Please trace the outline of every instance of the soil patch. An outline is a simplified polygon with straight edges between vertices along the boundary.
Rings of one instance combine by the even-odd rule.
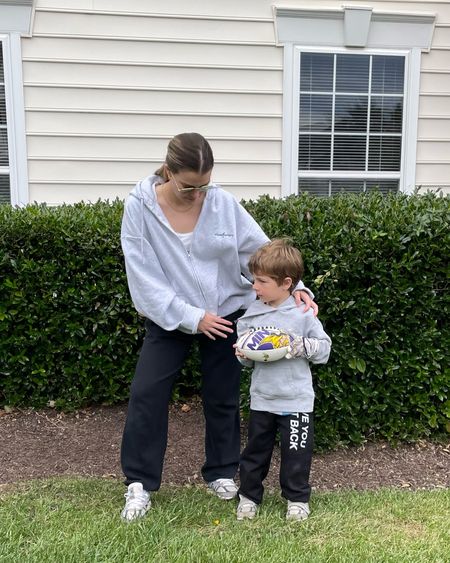
[[[126,413],[126,404],[121,406],[88,408],[72,413],[60,413],[53,409],[0,411],[0,485],[25,480],[59,475],[72,476],[94,476],[122,479],[119,456],[121,439]],[[450,445],[422,441],[412,445],[403,444],[395,448],[385,443],[371,443],[355,448],[344,448],[314,456],[311,478],[313,489],[323,491],[341,489],[367,490],[382,487],[396,487],[408,489],[450,488]],[[190,404],[171,404],[169,418],[169,439],[162,484],[182,485],[202,482],[200,471],[203,460],[204,424],[201,406],[197,400]],[[278,488],[279,451],[276,450],[266,483],[268,487]],[[244,422],[242,436],[247,435]]]

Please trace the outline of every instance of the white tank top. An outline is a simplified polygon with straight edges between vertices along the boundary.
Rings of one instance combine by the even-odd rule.
[[[189,232],[187,233],[176,233],[180,240],[181,240],[187,251],[189,251],[191,246],[193,234],[193,232]]]

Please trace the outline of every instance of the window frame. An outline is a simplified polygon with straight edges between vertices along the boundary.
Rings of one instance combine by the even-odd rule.
[[[0,40],[2,44],[5,91],[8,149],[10,188],[10,201],[13,206],[25,206],[29,201],[25,119],[25,111],[23,89],[21,45],[21,38],[19,33],[0,33]]]
[[[284,86],[285,102],[283,110],[283,153],[282,176],[282,196],[298,194],[298,181],[300,177],[307,178],[332,178],[367,179],[374,178],[399,179],[399,191],[410,193],[414,190],[415,182],[415,161],[418,115],[418,79],[415,75],[420,75],[420,51],[414,55],[413,50],[385,49],[354,49],[343,47],[328,47],[306,46],[295,44],[288,44],[284,46],[285,60],[285,81]],[[360,56],[380,55],[401,56],[405,58],[405,66],[403,96],[402,143],[400,166],[400,172],[396,174],[391,172],[366,172],[358,171],[345,173],[334,171],[311,172],[307,171],[299,172],[298,167],[299,110],[300,92],[300,57],[302,52],[308,52],[334,54],[356,54]],[[416,98],[417,104],[412,103]]]
[[[437,16],[435,12],[397,11],[385,11],[368,6],[316,7],[289,7],[273,5],[272,8],[277,46],[282,47],[284,52],[283,74],[282,153],[282,178],[281,195],[285,196],[297,193],[297,181],[293,183],[294,171],[293,151],[298,141],[293,146],[292,141],[297,133],[293,125],[293,119],[298,109],[294,109],[293,98],[298,95],[299,84],[294,83],[294,61],[295,49],[316,51],[361,53],[378,54],[392,53],[405,56],[408,69],[405,79],[406,96],[404,106],[403,156],[399,186],[400,191],[411,193],[415,190],[417,161],[416,156],[419,118],[420,70],[422,52],[430,52]]]

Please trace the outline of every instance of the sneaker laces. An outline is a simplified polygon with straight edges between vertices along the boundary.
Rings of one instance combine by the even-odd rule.
[[[147,511],[150,507],[150,494],[144,490],[141,483],[133,483],[129,485],[128,490],[124,495],[126,501],[125,506],[121,514],[125,520],[130,521],[144,516]]]
[[[220,478],[210,483],[210,486],[217,492],[224,492],[229,493],[234,492],[238,489],[233,479],[224,478]]]
[[[240,519],[248,518],[251,519],[256,515],[257,508],[257,504],[251,500],[242,495],[239,495],[240,501],[237,510],[237,518]]]
[[[308,503],[288,501],[288,507],[286,517],[294,519],[304,519],[308,518],[310,511]]]
[[[125,510],[141,510],[146,507],[147,503],[148,503],[149,497],[148,493],[144,491],[140,492],[131,491],[124,494],[125,500],[126,498],[126,503]]]

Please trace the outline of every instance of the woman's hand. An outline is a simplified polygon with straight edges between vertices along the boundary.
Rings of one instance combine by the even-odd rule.
[[[219,336],[223,338],[227,338],[228,334],[232,334],[234,331],[232,327],[233,323],[230,321],[221,317],[208,312],[206,312],[204,316],[201,320],[198,325],[198,330],[212,340],[216,340],[215,336]]]
[[[305,307],[304,312],[305,312],[312,308],[314,316],[318,316],[318,306],[311,298],[308,292],[301,290],[297,290],[293,293],[297,306],[299,306],[304,303]]]

